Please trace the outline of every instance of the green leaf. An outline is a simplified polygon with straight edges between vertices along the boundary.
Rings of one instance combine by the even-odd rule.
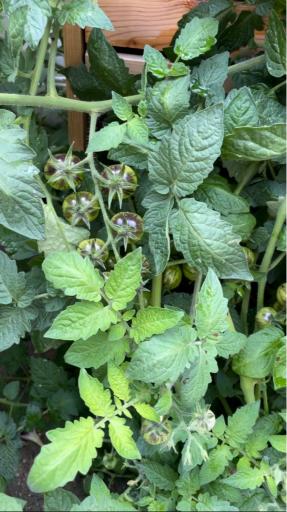
[[[245,255],[239,245],[239,240],[235,237],[231,227],[228,223],[221,219],[218,213],[208,209],[204,203],[198,202],[193,199],[182,199],[179,204],[179,210],[173,210],[171,214],[170,222],[176,248],[182,253],[189,264],[206,273],[209,268],[213,269],[219,277],[248,280],[253,279],[249,272]]]
[[[248,213],[250,208],[247,200],[234,194],[226,187],[225,183],[223,183],[216,176],[210,175],[197,190],[195,194],[195,199],[199,201],[205,202],[207,206],[217,211],[223,215],[236,214]]]
[[[86,339],[96,334],[100,330],[105,331],[109,328],[111,324],[117,322],[117,316],[115,312],[111,310],[109,306],[103,307],[102,303],[85,302],[78,302],[68,307],[57,316],[49,330],[45,333],[45,337],[58,339],[75,341],[81,339]]]
[[[170,466],[153,461],[146,461],[139,464],[139,467],[143,474],[149,481],[151,483],[160,489],[168,491],[172,491],[174,489],[176,481],[178,477],[177,473],[173,470]]]
[[[124,138],[126,131],[126,124],[120,124],[117,122],[113,122],[93,134],[90,142],[87,149],[87,153],[96,152],[106,151],[112,148],[117,148]]]
[[[72,422],[69,421],[65,423],[65,427],[53,430],[46,433],[50,443],[43,446],[39,454],[34,461],[33,465],[28,476],[28,485],[32,492],[47,492],[64,485],[75,478],[78,471],[85,476],[89,470],[93,460],[97,455],[97,448],[102,447],[104,432],[95,428],[94,419],[90,418],[81,418]]]
[[[276,354],[273,366],[273,381],[275,390],[283,388],[287,386],[286,365],[286,348],[283,344],[282,346],[276,353]]]
[[[73,251],[69,252],[59,252],[50,254],[45,260],[42,266],[44,272],[47,280],[51,281],[55,288],[64,290],[65,294],[69,296],[76,296],[76,298],[88,300],[96,302],[100,301],[101,297],[100,290],[104,283],[104,281],[99,272],[93,265],[89,258],[82,258],[77,251]]]
[[[147,149],[144,147],[142,147],[138,144],[133,146],[132,141],[128,144],[122,143],[118,148],[110,150],[108,154],[108,159],[115,161],[119,161],[125,164],[142,170],[147,168]]]
[[[26,132],[16,124],[15,115],[5,110],[0,110],[0,162],[1,172],[0,195],[0,224],[2,224],[7,228],[29,238],[39,240],[44,239],[44,220],[41,199],[42,193],[36,179],[36,177],[39,171],[31,164],[34,154],[32,151],[25,143]]]
[[[224,479],[223,478],[223,483],[242,490],[248,489],[252,490],[256,488],[261,486],[264,480],[265,472],[260,468],[251,468],[250,464],[248,460],[241,459],[238,463],[236,473]]]
[[[168,389],[166,388],[161,395],[158,400],[154,407],[157,413],[161,416],[163,416],[167,414],[171,408],[172,404],[172,392]]]
[[[232,367],[237,374],[252,378],[260,379],[268,376],[272,371],[277,351],[283,344],[282,335],[283,335],[282,331],[275,327],[271,326],[261,330],[249,336],[243,350],[233,358]]]
[[[180,401],[184,408],[190,410],[190,408],[204,396],[207,390],[208,385],[211,381],[211,373],[215,373],[219,370],[216,361],[216,356],[217,354],[216,349],[213,345],[207,344],[202,345],[204,346],[196,345],[194,356],[189,368],[186,369],[182,377],[178,387],[178,392]]]
[[[19,393],[20,387],[20,382],[18,381],[11,381],[5,385],[2,392],[3,392],[3,396],[9,400],[15,400]]]
[[[251,235],[254,228],[256,224],[256,218],[252,214],[248,213],[237,215],[239,214],[230,214],[222,218],[230,224],[235,235],[241,238],[242,241],[248,240]]]
[[[216,344],[216,348],[219,355],[227,359],[231,356],[241,351],[244,347],[247,341],[247,337],[243,334],[239,332],[225,332],[218,340]]]
[[[108,333],[103,333],[99,332],[95,335],[85,340],[80,339],[74,342],[65,354],[65,360],[68,364],[76,366],[80,368],[92,368],[96,369],[114,359],[118,353],[122,351],[125,347],[125,340],[119,340],[115,341],[110,339]]]
[[[168,63],[164,57],[161,52],[152,47],[148,45],[145,45],[144,50],[144,60],[147,66],[147,70],[151,73],[158,78],[163,78],[167,76],[169,71]]]
[[[177,325],[185,313],[182,311],[178,311],[161,308],[152,307],[148,307],[138,311],[137,315],[132,320],[132,327],[130,333],[134,339],[136,343],[144,340],[156,334],[160,334],[164,332],[168,329]]]
[[[105,285],[105,292],[108,298],[110,299],[112,308],[117,311],[125,308],[129,302],[133,299],[140,285],[141,279],[142,255],[141,248],[139,248],[128,254],[116,263],[112,272],[111,272]]]
[[[190,60],[206,52],[217,42],[215,37],[218,31],[218,21],[212,18],[204,18],[202,19],[194,17],[181,31],[175,42],[174,51],[182,60]]]
[[[199,292],[196,306],[195,323],[197,329],[198,335],[200,339],[216,339],[220,333],[224,332],[227,328],[228,301],[224,298],[221,285],[215,273],[212,269],[209,269],[204,282]]]
[[[20,2],[16,0],[8,0],[5,3],[5,9],[9,19],[9,28],[8,32],[10,37],[18,25],[19,36],[18,46],[20,50],[23,38],[31,48],[35,49],[42,38],[48,19],[51,15],[51,8],[48,0],[24,0]]]
[[[165,134],[170,134],[173,124],[184,117],[189,112],[190,94],[190,75],[173,80],[166,80],[156,83],[153,88],[148,89],[147,94],[147,122],[151,132],[151,134],[157,138],[162,139]]]
[[[128,502],[121,497],[116,498],[116,494],[111,495],[110,491],[102,480],[95,474],[93,474],[90,489],[90,496],[85,499],[78,505],[73,505],[71,512],[100,512],[104,511],[123,512],[130,512],[135,511],[135,508]]]
[[[113,91],[112,94],[112,108],[117,117],[123,121],[127,121],[133,117],[133,112],[132,107],[124,97]]]
[[[272,415],[264,416],[258,419],[254,427],[253,432],[249,435],[248,440],[245,446],[245,451],[248,457],[258,458],[261,456],[260,452],[262,452],[267,446],[270,436],[276,434],[280,432],[282,428],[282,421],[279,414],[272,413]]]
[[[267,64],[267,68],[269,72],[272,76],[279,77],[286,75],[286,36],[283,23],[280,19],[278,15],[275,10],[272,10],[271,16],[269,17],[269,21],[268,28],[265,41],[265,49]]]
[[[124,60],[119,57],[117,52],[107,40],[101,30],[97,29],[93,29],[90,35],[88,43],[88,51],[90,66],[90,72],[93,78],[96,79],[96,83],[99,87],[101,92],[97,98],[89,98],[92,99],[109,99],[112,91],[114,91],[124,96],[136,94],[135,82],[138,78],[135,76],[130,74],[128,69],[125,64]]]
[[[200,512],[238,512],[238,508],[230,504],[230,502],[220,499],[215,495],[211,496],[207,493],[199,494],[197,503],[196,510]]]
[[[164,137],[154,150],[149,153],[149,177],[156,191],[162,194],[170,192],[179,197],[183,197],[192,193],[199,186],[212,170],[214,162],[220,154],[220,150],[223,138],[223,113],[221,105],[215,105],[204,110],[191,114],[180,121],[175,125],[171,134]]]
[[[24,309],[19,308],[11,306],[4,306],[0,307],[0,351],[5,350],[10,347],[14,344],[18,344],[20,342],[20,338],[24,337],[25,333],[31,331],[31,321],[37,316],[37,312],[33,309],[28,308]]]
[[[144,403],[138,403],[134,405],[133,406],[138,413],[139,415],[148,420],[154,422],[160,422],[160,418],[157,412],[153,407],[148,404]]]
[[[108,371],[107,375],[109,384],[115,396],[122,400],[127,401],[130,399],[130,395],[129,382],[124,372],[123,368],[118,367],[113,363],[109,362],[108,367]]]
[[[224,87],[223,86],[228,74],[228,68],[229,52],[222,52],[224,53],[217,54],[209,58],[202,61],[199,66],[193,68],[191,77],[192,89],[193,92],[204,95],[207,107],[208,106],[224,99],[225,95]]]
[[[232,134],[233,130],[240,127],[253,126],[257,126],[259,123],[259,118],[256,105],[250,89],[247,87],[243,87],[238,90],[235,89],[230,92],[225,101],[224,116],[224,128],[226,134]]]
[[[67,24],[76,25],[83,29],[87,27],[99,28],[105,30],[114,30],[111,22],[102,9],[96,4],[89,0],[72,0],[71,2],[64,4],[61,8],[57,13],[57,18],[59,23],[63,26],[67,23]]]
[[[17,266],[15,261],[10,259],[4,252],[0,252],[0,304],[9,304],[15,301],[17,302],[18,298],[24,293],[25,287],[25,274],[22,272],[18,274],[17,270]]]
[[[200,470],[199,476],[201,485],[205,485],[212,481],[216,480],[224,471],[229,464],[233,457],[229,447],[225,445],[220,445],[210,452],[208,460],[204,462]]]
[[[59,512],[57,511],[66,512],[70,512],[72,506],[79,503],[79,499],[76,495],[69,491],[64,489],[57,489],[54,491],[49,492],[44,495],[44,512]]]
[[[56,215],[55,211],[48,205],[44,205],[45,227],[45,239],[38,242],[39,252],[43,252],[47,255],[56,251],[67,251],[67,245],[77,246],[79,242],[89,237],[89,232],[87,229],[70,225]]]
[[[233,416],[228,418],[228,425],[225,432],[225,437],[230,446],[241,449],[243,447],[252,431],[258,417],[260,404],[258,401],[246,405],[237,409]]]
[[[284,435],[271,435],[269,440],[272,446],[278,451],[284,453],[286,453],[286,436]]]
[[[8,495],[1,492],[0,493],[0,512],[22,512],[26,503],[26,501],[15,497],[12,497]]]
[[[103,385],[98,379],[93,377],[89,375],[85,369],[81,369],[80,371],[78,383],[80,396],[86,405],[89,409],[95,416],[99,416],[108,417],[113,415],[115,408],[111,401],[111,394],[109,389],[105,390]]]
[[[169,225],[168,221],[170,212],[174,201],[168,196],[163,196],[153,191],[149,196],[150,201],[149,203],[149,207],[144,216],[144,225],[145,231],[147,231],[149,235],[149,247],[153,257],[155,270],[155,275],[162,273],[166,266],[169,259],[170,253]],[[146,200],[147,198],[144,199],[143,206],[147,206]]]
[[[126,131],[127,138],[126,140],[130,139],[131,143],[135,142],[137,144],[148,144],[148,140],[149,130],[145,120],[139,116],[135,115],[134,117],[127,122],[127,133]]]
[[[170,382],[174,383],[183,371],[192,356],[194,348],[194,342],[196,338],[196,333],[189,325],[178,326],[171,329],[160,335],[154,336],[147,341],[143,342],[135,352],[128,368],[128,376],[133,379],[140,380],[147,383],[152,382],[158,385],[166,382]]]
[[[268,126],[254,126],[237,127],[233,129],[232,133],[225,136],[222,148],[222,158],[226,159],[239,160],[258,161],[278,159],[284,155],[285,147],[285,126],[283,123],[279,123]]]
[[[112,444],[115,449],[121,457],[128,459],[140,459],[141,457],[140,453],[132,436],[132,432],[130,428],[125,424],[125,420],[123,418],[115,417],[110,420],[109,425],[109,433]]]
[[[258,16],[254,11],[242,10],[237,17],[230,13],[231,14],[226,13],[226,17],[221,26],[220,35],[218,38],[218,45],[230,51],[231,52],[245,46],[256,45],[254,38],[254,31],[257,30],[263,31],[264,27],[261,16]]]

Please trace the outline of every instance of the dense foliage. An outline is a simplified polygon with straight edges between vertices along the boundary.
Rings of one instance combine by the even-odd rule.
[[[100,30],[113,28],[103,11],[89,0],[53,1],[45,0],[3,0],[0,51],[0,358],[0,510],[23,510],[25,501],[9,496],[9,483],[15,478],[23,441],[42,445],[28,476],[28,485],[32,492],[44,493],[44,510],[79,511],[231,511],[284,510],[285,496],[284,450],[285,322],[286,285],[284,272],[285,242],[284,124],[285,44],[282,1],[252,0],[240,12],[231,0],[208,0],[183,17],[172,43],[162,53],[146,45],[144,52],[145,67],[141,76],[132,76]],[[65,23],[94,27],[88,44],[89,66],[63,69],[59,58],[61,29]],[[86,112],[91,122],[86,152],[76,151],[67,143],[65,111]],[[68,78],[78,99],[64,98],[55,76],[60,73]],[[83,501],[63,487],[79,474],[86,497]],[[257,47],[254,31],[262,29],[268,19],[264,47]]]

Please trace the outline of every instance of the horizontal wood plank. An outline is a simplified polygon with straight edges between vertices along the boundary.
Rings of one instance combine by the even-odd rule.
[[[112,21],[114,26],[114,32],[105,32],[105,34],[113,46],[128,48],[143,48],[146,43],[156,48],[161,48],[168,46],[177,28],[177,23],[180,18],[198,4],[198,0],[150,0],[146,1],[138,0],[99,0],[99,4]],[[87,28],[87,38],[90,31]]]

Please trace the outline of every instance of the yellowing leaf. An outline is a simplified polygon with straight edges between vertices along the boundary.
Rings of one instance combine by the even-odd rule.
[[[127,401],[130,399],[129,381],[128,380],[123,369],[119,367],[112,363],[108,363],[108,378],[109,384],[113,392],[116,396],[122,400]]]
[[[115,449],[123,458],[132,459],[132,460],[141,458],[140,453],[132,436],[132,432],[130,428],[125,424],[125,420],[119,417],[115,417],[110,420],[109,427],[109,433],[112,444]]]
[[[115,409],[111,401],[111,395],[110,390],[105,390],[103,386],[99,380],[95,378],[90,376],[85,369],[81,369],[78,382],[80,395],[82,399],[93,414],[100,416],[107,417],[112,415]]]

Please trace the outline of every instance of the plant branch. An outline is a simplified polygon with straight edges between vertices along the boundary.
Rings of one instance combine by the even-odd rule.
[[[248,335],[248,316],[249,306],[251,291],[251,287],[249,283],[248,283],[245,288],[244,295],[242,300],[241,313],[241,320],[244,332],[244,334]]]
[[[276,248],[276,244],[282,228],[285,222],[286,212],[286,196],[279,206],[275,222],[272,233],[269,240],[265,253],[260,266],[259,271],[265,275],[265,277],[261,279],[258,285],[257,304],[257,310],[259,310],[263,307],[264,303],[264,298],[265,288],[267,280],[267,276],[273,255]]]
[[[110,224],[110,220],[108,216],[103,198],[100,188],[98,184],[98,173],[95,166],[94,159],[92,151],[88,156],[89,160],[89,164],[91,172],[95,187],[95,193],[98,200],[105,225],[107,233],[108,241],[111,245],[116,260],[117,262],[120,258],[114,239],[113,234],[111,230]],[[97,117],[98,117],[96,113],[92,113],[90,117],[90,121],[89,142],[90,142],[94,133],[96,129]]]
[[[66,98],[58,96],[56,97],[14,94],[6,93],[0,93],[0,104],[10,106],[21,106],[62,110],[89,113],[103,113],[112,109],[112,100],[96,101],[92,102]],[[137,104],[142,99],[142,95],[134,95],[124,98],[132,105]]]
[[[50,48],[50,52],[48,65],[47,76],[47,94],[48,96],[57,97],[57,91],[55,83],[55,73],[56,59],[58,44],[58,40],[59,36],[60,28],[57,24],[54,28],[53,33],[53,41]]]
[[[268,272],[270,272],[272,270],[285,258],[286,254],[287,253],[283,252],[279,254],[273,261],[270,265],[269,270],[268,268]]]
[[[263,64],[265,61],[265,54],[259,56],[257,56],[241,62],[235,64],[228,67],[228,75],[231,76],[237,73],[239,73],[243,71],[247,71],[251,69],[260,64]]]
[[[257,174],[258,170],[257,166],[250,166],[250,167],[244,175],[242,179],[238,184],[234,191],[235,196],[236,195],[240,195],[240,194],[247,184],[251,181],[253,177]]]
[[[161,273],[153,278],[152,281],[152,287],[150,305],[156,307],[160,307],[161,305],[162,286],[162,282],[163,274]]]
[[[36,64],[32,76],[29,92],[29,95],[33,96],[36,95],[38,87],[40,81],[43,68],[47,51],[51,26],[51,20],[49,20],[47,24],[42,38],[37,51],[36,60]],[[25,106],[34,106],[28,104]],[[18,95],[12,95],[15,96],[20,96]],[[17,105],[17,103],[14,104]]]

